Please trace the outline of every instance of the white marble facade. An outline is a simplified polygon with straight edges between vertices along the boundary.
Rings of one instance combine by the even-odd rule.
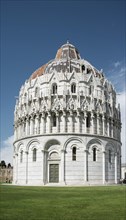
[[[14,144],[14,167],[13,184],[46,185],[47,184],[70,185],[107,184],[118,183],[120,179],[121,165],[121,142],[120,137],[121,129],[120,108],[116,101],[116,93],[111,83],[104,76],[103,71],[99,71],[88,62],[80,57],[78,50],[68,42],[57,51],[56,58],[36,70],[20,89],[19,96],[16,103],[14,115],[14,135],[15,139]]]

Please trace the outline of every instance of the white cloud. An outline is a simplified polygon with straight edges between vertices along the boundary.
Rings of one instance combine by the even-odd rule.
[[[124,91],[119,94],[121,95],[118,95],[118,103],[120,103],[121,111],[121,115],[122,129],[121,133],[122,149],[122,163],[126,163],[126,134],[125,136],[126,128],[126,91]]]
[[[114,63],[114,66],[115,68],[121,65],[122,64],[118,61]]]
[[[113,63],[110,68],[107,72],[107,77],[112,83],[115,87],[118,92],[121,91],[125,90],[126,83],[125,80],[126,67],[124,61],[118,61],[114,63]]]
[[[13,164],[13,144],[14,136],[11,136],[9,137],[5,140],[2,142],[1,147],[2,145],[1,150],[1,154],[0,157],[1,155],[1,160],[3,160],[7,163],[6,164],[10,163]]]
[[[118,95],[117,96],[117,102],[120,103],[121,111],[121,116],[122,128],[121,133],[122,151],[122,160],[123,164],[125,162],[126,164],[126,140],[125,136],[126,128],[126,75],[125,77],[126,70],[126,66],[124,61],[117,61],[111,64],[111,68],[106,72],[108,72],[107,77],[112,83],[114,86],[116,90]]]

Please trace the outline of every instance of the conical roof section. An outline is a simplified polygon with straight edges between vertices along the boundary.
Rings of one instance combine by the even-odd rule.
[[[56,59],[81,59],[79,52],[75,47],[76,46],[74,46],[67,41],[67,43],[62,46],[62,47],[58,49],[56,56]]]
[[[85,71],[87,72],[87,74],[92,72],[95,76],[102,77],[102,73],[101,73],[95,68],[87,61],[83,59],[81,59],[80,54],[77,48],[73,45],[68,42],[67,43],[61,46],[58,50],[55,58],[39,68],[31,75],[30,80],[40,76],[44,74],[49,74],[54,72],[55,71],[62,74],[63,73],[69,73],[73,72],[73,71],[77,73]]]
[[[75,48],[75,46],[71,44],[67,41],[67,43],[61,46],[58,50],[56,54],[56,58],[50,61],[46,64],[45,64],[39,68],[31,75],[30,79],[35,79],[35,78],[40,76],[44,74],[45,73],[49,73],[55,70],[58,72],[71,72],[73,70],[72,59],[74,63],[75,60],[77,64],[78,62],[81,58],[77,48]],[[74,66],[74,70],[75,68],[76,72],[79,72],[80,70],[81,69],[77,67],[77,68],[75,67],[76,63]]]

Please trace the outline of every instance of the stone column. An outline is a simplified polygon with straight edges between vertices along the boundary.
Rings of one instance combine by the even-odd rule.
[[[18,136],[17,138],[17,126],[15,122],[14,129],[14,140],[17,140]]]
[[[111,117],[111,136],[113,139],[113,119]]]
[[[39,116],[39,112],[36,116],[36,134],[40,134],[40,125]]]
[[[78,130],[77,128],[79,134],[80,132],[80,112],[77,112],[77,126]]]
[[[26,130],[25,133],[27,137],[29,134],[29,118],[27,116],[26,121]]]
[[[21,124],[21,137],[24,137],[24,119],[23,117]]]
[[[16,155],[14,153],[13,158],[13,184],[17,183],[16,182]]]
[[[64,171],[65,167],[65,151],[63,148],[61,151],[61,183],[65,184],[63,183],[65,183],[65,178],[64,173],[65,169]]]
[[[102,129],[103,133],[103,136],[105,136],[105,116],[103,114],[102,118],[102,122],[103,130]]]
[[[42,133],[45,133],[45,114],[46,113],[42,112],[41,121]]]
[[[56,123],[57,133],[59,133],[59,114],[60,113],[56,112]]]
[[[21,128],[19,120],[18,123],[18,129],[17,127],[18,131],[18,140],[20,138],[21,134]]]
[[[103,183],[104,185],[106,180],[105,179],[105,153],[107,152],[103,151]]]
[[[42,179],[43,184],[46,184],[47,183],[49,179],[48,180],[49,175],[48,170],[48,160],[47,162],[48,155],[48,151],[44,150],[42,150],[42,162],[43,166],[42,164],[43,169],[42,167],[43,173],[43,181]]]
[[[51,121],[51,115],[49,111],[48,113],[48,126],[47,124],[48,128],[48,132],[51,133],[52,132]]]
[[[119,140],[121,140],[121,123],[119,121]]]
[[[85,112],[84,115],[84,121],[85,129],[84,133],[87,133],[87,127],[86,123],[87,117],[87,112]]]
[[[17,121],[16,128],[16,136],[18,140],[19,136],[19,133],[18,128],[19,130],[18,123]]]
[[[115,153],[115,184],[117,184],[117,153]]]
[[[30,121],[30,135],[33,135],[34,133],[33,128],[34,130],[34,118],[35,117],[31,116]]]
[[[63,131],[65,134],[66,130],[66,113],[67,112],[63,111]]]
[[[109,118],[107,118],[107,136],[111,135],[110,134],[110,130],[109,132],[110,127],[109,122]]]
[[[97,134],[99,134],[100,133],[99,128],[99,120],[100,116],[99,118],[99,113],[97,113]]]
[[[92,111],[91,116],[91,134],[94,134],[94,115]]]
[[[46,184],[45,183],[45,180],[46,176],[45,178],[46,170],[45,157],[45,151],[44,150],[40,151],[42,152],[42,159],[41,157],[42,165],[42,185]]]
[[[23,135],[23,125],[21,120],[19,127],[20,127],[19,131],[20,135],[20,139]]]
[[[19,138],[23,137],[22,136],[22,122],[20,120],[19,125]]]
[[[117,140],[117,132],[118,134],[117,127],[117,121],[115,121],[115,132],[114,136]]]
[[[119,161],[120,173],[120,180],[122,178],[121,167],[121,161],[122,161],[121,157],[123,156],[119,155]]]
[[[70,111],[70,131],[72,134],[73,130],[73,113],[74,112]]]
[[[28,151],[25,152],[26,160],[26,185],[28,182]]]
[[[18,153],[15,154],[16,160],[16,164],[15,177],[15,182],[17,185],[18,181]]]
[[[84,150],[84,179],[86,183],[88,180],[88,159],[87,154],[88,156],[88,150]]]

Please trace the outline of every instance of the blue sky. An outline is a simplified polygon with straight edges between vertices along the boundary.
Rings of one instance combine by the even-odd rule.
[[[30,76],[34,71],[43,64],[54,58],[58,48],[68,40],[78,48],[82,57],[90,62],[98,69],[103,69],[106,76],[115,86],[117,92],[125,94],[125,39],[126,25],[125,21],[126,17],[126,8],[125,1],[121,0],[111,1],[76,1],[36,1],[9,1],[5,0],[1,2],[1,101],[1,139],[2,147],[6,147],[9,146],[9,139],[13,134],[13,115],[15,103],[15,96],[18,96],[19,90],[21,86]]]

